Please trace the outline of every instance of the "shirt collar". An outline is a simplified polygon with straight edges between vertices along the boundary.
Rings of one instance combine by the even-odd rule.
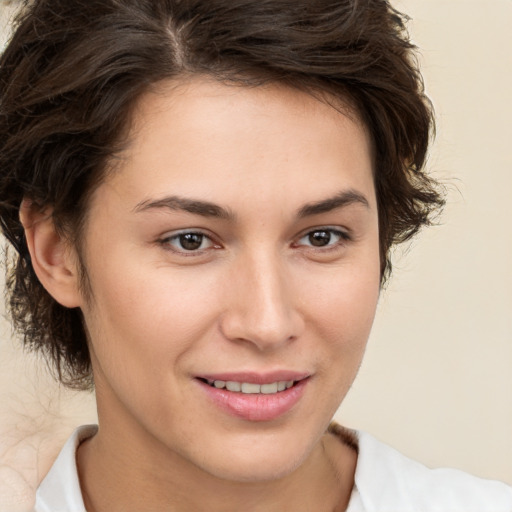
[[[76,452],[79,445],[86,439],[94,435],[97,431],[98,427],[95,425],[88,425],[77,428],[65,444],[51,468],[49,472],[40,485],[36,493],[36,512],[52,512],[72,510],[74,512],[86,512],[79,483],[76,459]]]

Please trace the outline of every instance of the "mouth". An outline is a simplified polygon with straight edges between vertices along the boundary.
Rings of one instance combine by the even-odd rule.
[[[311,375],[298,374],[297,372],[278,372],[271,375],[260,375],[249,373],[227,374],[196,377],[196,381],[210,402],[223,412],[241,419],[254,422],[272,421],[292,411],[301,400],[309,386]]]
[[[246,394],[262,394],[271,395],[285,391],[298,384],[299,380],[276,381],[271,383],[261,384],[250,382],[227,381],[198,378],[203,382],[216,389],[224,389],[231,392]]]

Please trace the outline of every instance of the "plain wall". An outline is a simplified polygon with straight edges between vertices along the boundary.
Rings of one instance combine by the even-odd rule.
[[[439,225],[428,230],[395,258],[394,275],[382,295],[375,325],[360,374],[336,418],[345,425],[366,430],[427,465],[458,467],[478,475],[512,482],[512,200],[512,141],[510,85],[512,78],[512,2],[508,0],[401,0],[393,4],[414,18],[409,28],[421,51],[421,61],[427,89],[436,107],[439,133],[429,161],[430,170],[448,186],[448,205]],[[0,330],[0,486],[0,511],[25,510],[37,481],[44,475],[55,453],[75,425],[96,420],[92,396],[60,390],[49,378],[44,365],[21,351],[5,321]],[[8,34],[4,24],[12,11],[0,0],[0,39]]]

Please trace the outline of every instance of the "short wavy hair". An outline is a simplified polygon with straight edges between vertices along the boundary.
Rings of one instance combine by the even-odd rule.
[[[81,389],[92,388],[91,364],[83,318],[79,309],[68,309],[56,302],[40,284],[33,269],[18,211],[23,198],[52,211],[54,224],[79,248],[89,197],[104,175],[110,161],[122,145],[134,105],[143,93],[159,81],[203,74],[225,83],[252,87],[267,83],[279,83],[351,106],[366,125],[373,143],[375,183],[379,218],[381,273],[383,282],[391,269],[389,252],[392,245],[410,239],[441,208],[443,201],[438,184],[424,172],[425,159],[434,128],[432,106],[425,94],[412,43],[406,29],[407,18],[383,0],[27,0],[16,22],[16,30],[0,60],[0,221],[3,232],[15,250],[7,265],[7,295],[13,321],[28,347],[43,350],[63,385]]]

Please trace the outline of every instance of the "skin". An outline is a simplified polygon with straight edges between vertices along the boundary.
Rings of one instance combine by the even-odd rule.
[[[83,255],[92,295],[89,299],[78,287],[77,257],[44,219],[24,219],[37,273],[47,288],[62,304],[82,309],[89,335],[100,424],[98,435],[82,444],[78,452],[79,473],[87,511],[268,511],[344,510],[350,495],[357,455],[325,430],[356,376],[371,328],[378,298],[380,275],[377,208],[372,173],[371,149],[368,134],[355,115],[347,116],[305,93],[275,85],[249,89],[197,78],[179,86],[164,84],[139,100],[128,145],[116,168],[93,194],[85,230]],[[196,376],[229,371],[267,372],[284,369],[302,372],[309,376],[301,399],[285,414],[270,421],[251,421],[228,414],[211,401],[200,386]],[[190,212],[167,200],[170,196],[211,203],[223,209],[225,216]],[[200,250],[185,250],[177,233],[203,233]],[[327,245],[314,245],[313,232]],[[329,199],[342,197],[346,200],[326,203]]]

